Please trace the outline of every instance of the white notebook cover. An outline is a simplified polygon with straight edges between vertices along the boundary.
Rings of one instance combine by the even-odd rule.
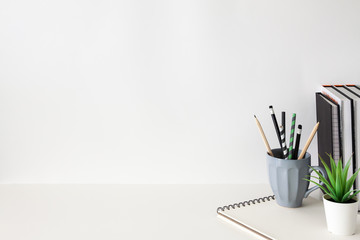
[[[360,239],[360,218],[358,214],[357,223],[357,231],[355,235],[349,236],[339,236],[331,234],[327,229],[325,216],[323,202],[311,197],[309,197],[303,201],[303,206],[298,208],[287,208],[279,206],[274,199],[272,200],[238,207],[228,210],[218,210],[218,216],[224,220],[233,222],[245,230],[254,232],[255,239],[299,240],[309,239],[343,240],[351,240]]]
[[[356,139],[357,153],[357,170],[360,166],[360,98],[353,95],[350,95],[354,98],[352,99],[357,99],[354,101],[355,105],[354,107],[355,115],[355,127]],[[349,86],[349,89],[356,93],[358,95],[360,95],[360,89],[357,87],[353,86]],[[359,190],[360,186],[360,176],[359,174],[356,180],[356,185]],[[359,212],[360,210],[360,200],[359,202]],[[360,194],[357,194],[358,198],[360,197]]]

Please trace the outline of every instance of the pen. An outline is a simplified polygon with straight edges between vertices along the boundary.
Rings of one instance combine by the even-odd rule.
[[[285,140],[285,132],[283,126],[280,126],[281,144],[282,142],[281,148],[282,146],[283,155],[284,159],[288,157],[288,152]]]
[[[297,114],[293,113],[291,123],[290,139],[289,144],[289,155],[288,159],[292,159],[293,157],[294,152],[293,149],[294,134],[295,130],[296,115]]]
[[[271,115],[275,129],[278,139],[281,149],[282,147],[282,143],[280,133],[279,127],[277,122],[276,117],[274,113],[273,107],[271,104],[269,107]]]
[[[293,153],[293,159],[296,159],[298,155],[298,153],[300,141],[302,129],[302,125],[300,124],[299,123],[296,137],[295,147]]]

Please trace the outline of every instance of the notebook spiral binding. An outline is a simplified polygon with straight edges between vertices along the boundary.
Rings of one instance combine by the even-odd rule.
[[[275,195],[270,195],[270,196],[259,198],[251,200],[241,202],[233,204],[227,205],[228,206],[219,207],[217,208],[217,212],[222,211],[238,208],[243,207],[245,207],[249,205],[263,202],[273,200],[275,200]]]

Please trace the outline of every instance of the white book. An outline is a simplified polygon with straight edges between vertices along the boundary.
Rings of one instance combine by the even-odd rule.
[[[341,157],[341,140],[339,129],[339,125],[340,123],[339,121],[340,117],[338,114],[338,105],[336,105],[333,103],[335,105],[332,105],[333,110],[332,113],[332,125],[333,137],[332,135],[333,141],[333,152],[334,156],[336,159],[340,159]]]
[[[323,94],[327,96],[340,106],[340,125],[342,145],[342,149],[343,163],[346,163],[352,156],[354,151],[352,141],[353,143],[352,123],[351,104],[351,100],[342,94],[332,86],[322,86],[320,90]],[[353,173],[353,167],[351,163],[350,169],[352,170],[347,173],[350,178]]]
[[[355,146],[353,158],[357,161],[356,162],[353,166],[354,169],[352,170],[356,171],[358,167],[359,152],[358,150],[360,146],[360,142],[358,141],[360,138],[360,133],[358,130],[357,122],[360,120],[360,100],[359,96],[356,95],[356,93],[353,93],[352,90],[347,89],[345,86],[338,86],[337,89],[338,89],[347,96],[351,98],[353,101],[353,128],[355,135],[355,140],[354,138]],[[357,184],[356,187],[357,188],[358,188]]]
[[[355,125],[354,123],[355,131],[356,153],[357,159],[356,169],[360,168],[359,167],[360,159],[360,88],[350,85],[352,86],[346,86],[346,91],[348,95],[349,96],[353,99],[354,105],[354,115]],[[359,174],[356,180],[356,188],[359,189],[360,179],[360,178]],[[359,203],[359,211],[360,209],[360,201]],[[360,196],[358,193],[358,197]]]

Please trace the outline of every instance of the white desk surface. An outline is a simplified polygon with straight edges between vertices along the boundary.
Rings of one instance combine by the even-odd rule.
[[[13,240],[62,240],[83,239],[90,240],[97,239],[101,240],[124,239],[154,239],[158,240],[191,239],[204,239],[208,240],[217,239],[235,240],[255,238],[251,235],[217,217],[216,207],[268,195],[271,191],[269,185],[144,185],[50,185],[0,185],[0,239]]]

